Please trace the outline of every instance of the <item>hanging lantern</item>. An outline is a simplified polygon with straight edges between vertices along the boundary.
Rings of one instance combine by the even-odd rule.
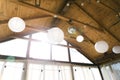
[[[78,35],[76,39],[78,42],[82,42],[84,39],[85,38],[81,35]]]
[[[120,46],[114,46],[112,49],[112,50],[115,54],[119,54],[120,52]]]
[[[15,17],[11,18],[8,22],[8,26],[11,31],[16,32],[22,32],[25,28],[25,24],[24,20],[18,17]]]
[[[48,38],[49,42],[53,44],[57,44],[63,41],[64,39],[64,33],[60,28],[54,27],[56,28],[53,28],[49,30],[48,31]]]
[[[99,53],[104,53],[108,51],[109,47],[106,41],[99,41],[95,43],[95,50]]]
[[[77,33],[76,32],[76,28],[72,26],[68,28],[68,33],[73,34]]]

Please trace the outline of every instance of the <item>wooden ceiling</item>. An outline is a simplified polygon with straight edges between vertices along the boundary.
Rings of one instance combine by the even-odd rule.
[[[84,55],[89,59],[96,64],[101,64],[106,62],[110,62],[112,60],[119,59],[120,55],[118,54],[114,54],[112,51],[112,47],[116,45],[120,45],[120,0],[0,0],[0,41],[2,42],[8,40],[9,40],[14,36],[22,36],[36,32],[44,31],[49,29],[52,27],[56,26],[60,28],[64,31],[65,36],[65,40],[69,42],[72,46],[79,50]],[[9,30],[7,23],[10,18],[16,16],[20,17],[25,20],[26,24],[26,27],[24,31],[19,33],[15,33]],[[96,51],[94,47],[95,43],[101,40],[103,40],[107,42],[109,46],[109,49],[107,53],[101,54],[97,52]],[[80,33],[79,32],[73,35],[68,33],[68,28],[73,25],[76,29],[80,31]],[[85,39],[84,41],[80,43],[75,40],[75,39],[78,34],[81,34],[83,35]]]

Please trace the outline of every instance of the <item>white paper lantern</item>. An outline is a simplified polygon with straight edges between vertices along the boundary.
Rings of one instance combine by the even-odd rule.
[[[108,51],[109,47],[106,41],[99,41],[95,43],[95,50],[99,53],[104,53]]]
[[[64,33],[60,28],[54,27],[56,28],[53,28],[49,30],[48,31],[48,38],[49,42],[53,44],[57,44],[63,41],[64,39]]]
[[[120,46],[114,46],[112,49],[112,50],[115,54],[119,54],[120,52]]]
[[[25,24],[24,20],[18,17],[15,17],[11,18],[8,22],[8,26],[11,31],[16,32],[22,32],[25,28]]]
[[[85,39],[84,38],[82,35],[78,35],[80,36],[77,36],[76,40],[79,42],[81,42]]]

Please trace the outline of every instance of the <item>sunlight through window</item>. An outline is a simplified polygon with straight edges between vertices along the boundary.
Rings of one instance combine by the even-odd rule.
[[[79,52],[75,49],[71,48],[70,49],[71,61],[74,62],[85,63],[87,63],[94,64],[84,56]]]
[[[52,60],[63,61],[69,61],[68,56],[68,48],[63,46],[53,45],[52,48]],[[62,41],[64,42],[60,42],[62,43],[60,44],[67,45],[66,41]]]
[[[3,55],[15,56],[22,57],[26,57],[27,48],[28,44],[28,40],[19,39],[15,39],[13,40],[7,41],[0,44],[0,54]]]
[[[44,59],[50,59],[50,46],[51,45],[40,42],[31,42],[30,52],[30,56],[31,58]]]

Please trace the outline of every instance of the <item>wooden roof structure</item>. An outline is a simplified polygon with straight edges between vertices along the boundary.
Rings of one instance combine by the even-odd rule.
[[[112,51],[113,46],[118,45],[120,45],[120,0],[0,0],[0,42],[3,42],[11,39],[17,37],[22,36],[33,33],[47,30],[55,26],[59,27],[60,28],[64,31],[65,36],[65,40],[69,42],[71,45],[77,49],[85,56],[89,59],[96,64],[101,64],[115,60],[120,58],[120,54],[114,54]],[[25,20],[26,26],[25,30],[19,33],[17,33],[10,31],[7,24],[9,19],[16,16],[20,17]],[[105,53],[101,54],[96,51],[94,47],[95,43],[101,40],[103,40],[107,42],[109,46],[109,50]],[[70,34],[68,33],[68,29],[70,26],[74,26],[77,30],[80,30],[75,34]],[[83,35],[85,39],[84,41],[80,43],[75,40],[77,39],[75,39],[78,34],[82,34]]]

